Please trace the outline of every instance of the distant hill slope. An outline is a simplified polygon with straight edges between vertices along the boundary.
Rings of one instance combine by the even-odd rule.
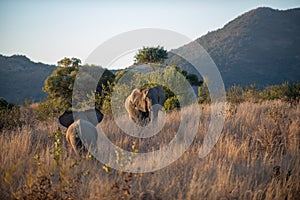
[[[227,87],[236,84],[244,86],[254,83],[260,86],[264,86],[268,85],[281,83],[287,81],[300,81],[300,8],[281,11],[268,8],[258,8],[245,13],[227,24],[221,29],[211,32],[195,40],[205,48],[217,65],[223,78],[224,82]],[[165,61],[169,64],[182,65],[186,68],[189,68],[188,64],[172,55]]]
[[[23,104],[25,99],[31,100],[38,101],[46,97],[46,93],[43,92],[42,89],[45,79],[52,73],[56,66],[51,65],[47,65],[42,63],[35,63],[30,60],[25,56],[19,55],[14,55],[9,57],[0,55],[0,97],[4,97],[8,102]]]

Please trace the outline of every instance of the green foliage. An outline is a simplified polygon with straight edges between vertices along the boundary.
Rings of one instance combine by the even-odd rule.
[[[202,104],[204,104],[202,103],[207,104],[211,102],[211,100],[209,92],[207,85],[207,84],[205,81],[203,84],[198,87],[198,103]]]
[[[62,139],[63,135],[59,127],[58,126],[57,130],[50,135],[49,136],[49,137],[52,141],[54,144],[54,148],[49,152],[53,155],[53,159],[55,160],[57,166],[60,166],[61,162],[62,148]]]
[[[62,111],[67,109],[68,107],[69,109],[69,102],[67,102],[64,98],[60,97],[56,98],[49,98],[49,97],[45,100],[47,101],[41,102],[39,103],[37,109],[36,107],[37,114],[37,118],[40,120],[46,120],[49,118],[53,117],[57,117]]]
[[[202,82],[200,82],[197,76],[198,75],[192,74],[187,74],[186,77],[187,81],[188,80],[191,85],[193,85],[198,86],[202,84]]]
[[[244,101],[256,102],[264,100],[270,100],[281,99],[288,102],[295,102],[299,101],[300,97],[300,84],[298,83],[293,84],[291,83],[283,83],[279,85],[268,86],[261,91],[254,85],[252,85],[242,88],[244,87],[238,86],[232,86],[227,92],[227,101],[228,101],[235,104],[237,103],[246,102]]]
[[[20,109],[19,107],[7,102],[4,98],[0,98],[0,130],[5,129],[12,130],[17,128],[21,126],[20,113]]]
[[[168,53],[167,52],[163,47],[158,46],[156,47],[144,47],[138,51],[134,58],[135,58],[135,64],[150,63],[163,63],[166,58],[168,57]]]
[[[287,82],[280,85],[276,85],[270,86],[264,89],[260,94],[260,95],[263,100],[267,100],[282,99],[286,101],[299,101],[300,95],[300,83],[295,84],[287,83]]]
[[[244,87],[239,86],[235,85],[231,87],[226,91],[226,95],[227,101],[233,104],[237,104],[248,101],[254,103],[265,100],[271,100],[280,99],[289,102],[295,102],[299,101],[300,97],[300,83],[291,84],[293,83],[282,83],[284,84],[269,86],[260,91],[256,86],[257,85],[252,85]],[[205,82],[204,82],[202,86],[199,86],[198,93],[199,94],[198,103],[210,103],[210,98],[208,89]]]
[[[114,81],[115,75],[110,71],[94,65],[86,65],[82,66],[80,65],[81,61],[76,58],[64,58],[58,62],[58,66],[56,70],[46,79],[45,84],[43,90],[49,94],[48,99],[44,102],[40,103],[37,109],[39,114],[39,119],[47,119],[48,117],[57,116],[62,110],[66,110],[72,108],[72,98],[76,98],[79,103],[82,98],[86,99],[87,96],[91,98],[91,102],[88,102],[89,106],[94,106],[97,101],[96,106],[100,107],[104,104],[107,105],[107,103],[101,102],[103,100],[103,96],[107,94],[108,85]],[[80,77],[77,79],[87,84],[79,85],[76,87],[79,87],[76,94],[73,93],[73,89],[76,76],[80,69]],[[87,91],[86,85],[92,86],[96,85],[96,91]],[[101,73],[102,74],[101,78],[95,76]],[[101,97],[100,100],[96,98]]]
[[[97,92],[95,96],[95,104],[96,108],[100,109],[104,114],[110,114],[111,112],[111,97],[113,89],[113,84],[109,82],[105,85],[106,84],[102,84],[101,88],[102,88],[101,92]]]
[[[181,92],[182,97],[176,98],[185,100],[188,99],[182,92],[186,86],[181,84],[184,78],[193,84],[199,84],[197,76],[186,72],[175,66],[169,66],[164,68],[163,71],[160,69],[148,74],[142,74],[136,71],[130,71],[130,80],[125,80],[126,83],[117,84],[121,77],[126,74],[128,70],[119,71],[115,76],[111,71],[92,65],[88,65],[80,66],[81,60],[73,58],[65,58],[58,62],[58,68],[46,80],[43,90],[49,94],[49,95],[46,101],[39,104],[38,108],[39,118],[42,119],[46,119],[49,117],[57,116],[63,110],[71,108],[72,104],[72,98],[76,98],[77,102],[83,102],[88,105],[79,105],[81,108],[87,106],[92,106],[94,105],[106,114],[111,114],[111,102],[112,90],[121,98],[115,99],[117,105],[123,105],[126,98],[134,88],[143,87],[153,87],[168,80],[169,86],[162,85],[166,93],[166,97],[170,98]],[[146,62],[160,63],[166,58],[167,52],[163,48],[158,46],[159,47],[148,48],[144,47],[136,57],[141,63],[143,59],[150,59]],[[86,91],[85,85],[78,85],[79,89],[75,95],[73,92],[74,82],[79,69],[81,74],[80,80],[90,85],[97,85],[96,91]],[[101,72],[98,70],[104,70],[99,81],[96,77],[93,77]],[[79,100],[86,99],[88,96],[89,102]],[[172,88],[176,91],[172,91],[168,88]],[[140,57],[144,54],[145,58]],[[129,87],[125,85],[129,83]]]
[[[43,91],[47,92],[49,95],[49,99],[51,99],[64,98],[67,103],[66,104],[66,109],[70,107],[71,107],[72,93],[73,88],[76,75],[79,69],[78,67],[59,67],[55,70],[54,70],[52,74],[45,80],[45,84],[43,88]]]
[[[58,67],[77,67],[81,64],[81,60],[77,58],[71,58],[71,59],[66,57],[65,58],[57,62]]]
[[[242,94],[245,100],[246,99],[247,99],[254,102],[258,101],[259,97],[260,99],[259,94],[260,96],[259,92],[260,92],[258,88],[257,89],[256,85],[252,84],[254,85],[247,86],[244,88],[242,92],[244,93]]]
[[[173,97],[168,98],[165,103],[164,105],[164,109],[168,111],[172,110],[176,108],[179,108],[180,106],[180,104],[176,96],[171,96]]]
[[[227,100],[232,103],[237,104],[235,103],[240,103],[244,101],[243,96],[243,88],[241,86],[237,86],[235,85],[231,87],[230,87],[228,91],[227,92]]]
[[[110,71],[97,66],[92,65],[90,66],[86,65],[81,67],[80,76],[78,79],[81,83],[76,85],[76,94],[74,90],[72,99],[76,101],[76,105],[72,105],[77,109],[77,107],[81,109],[89,108],[95,106],[102,111],[102,107],[104,104],[108,105],[104,101],[110,100],[110,94],[112,90],[112,83],[115,79],[115,75]],[[109,110],[109,108],[105,108],[105,110]]]
[[[130,70],[125,69],[127,70],[122,70],[117,72],[115,76],[115,81],[114,79],[115,84],[118,82],[121,77],[129,71]]]

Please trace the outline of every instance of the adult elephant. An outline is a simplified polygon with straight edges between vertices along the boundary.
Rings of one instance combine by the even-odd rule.
[[[134,122],[139,125],[143,126],[147,125],[152,119],[155,123],[157,121],[158,113],[159,109],[161,109],[165,102],[166,98],[165,92],[161,86],[156,86],[156,87],[141,89],[142,88],[134,89],[131,93],[127,98],[125,102],[125,107],[129,115]]]
[[[67,142],[69,143],[76,154],[79,155],[83,153],[88,151],[89,149],[85,148],[84,144],[90,148],[96,148],[94,144],[96,144],[97,140],[97,131],[95,127],[97,124],[101,122],[103,118],[103,114],[97,109],[90,109],[88,110],[79,112],[68,110],[63,113],[59,118],[59,123],[67,128],[66,137]],[[80,130],[85,130],[85,132],[84,133]],[[83,142],[80,138],[84,138]]]

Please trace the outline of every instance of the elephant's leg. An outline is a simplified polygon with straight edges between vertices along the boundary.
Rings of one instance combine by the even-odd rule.
[[[150,113],[148,112],[140,112],[140,125],[145,126],[149,123],[150,119]]]
[[[153,118],[152,121],[153,119],[153,124],[156,125],[157,125],[158,119],[158,110],[154,110],[156,111],[153,111]]]
[[[76,154],[76,155],[80,155],[82,148],[82,144],[80,139],[77,133],[76,129],[76,125],[74,122],[68,129],[66,135],[66,139],[68,143],[69,143]]]
[[[154,123],[156,123],[158,119],[158,115],[159,107],[156,105],[152,107],[152,119]]]
[[[77,140],[76,135],[72,134],[68,134],[66,138],[68,142],[69,143],[76,154],[77,155],[79,155],[80,154],[79,149],[77,146]]]

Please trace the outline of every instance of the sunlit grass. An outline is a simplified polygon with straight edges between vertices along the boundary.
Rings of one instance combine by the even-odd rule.
[[[280,101],[267,101],[256,104],[247,102],[238,105],[228,105],[228,110],[224,128],[218,142],[208,156],[200,160],[198,154],[208,126],[210,110],[209,106],[201,106],[200,124],[198,133],[190,148],[182,157],[164,169],[152,173],[136,174],[124,173],[113,169],[103,170],[103,164],[93,159],[77,158],[63,137],[59,163],[54,160],[54,153],[57,149],[50,135],[57,132],[58,124],[56,119],[45,122],[35,121],[35,112],[30,108],[22,108],[22,119],[24,123],[21,127],[14,130],[3,129],[0,135],[0,199],[36,199],[40,198],[47,199],[140,199],[144,198],[153,199],[290,199],[297,199],[300,195],[300,104],[294,105]],[[167,116],[166,123],[161,132],[149,139],[138,139],[128,136],[119,129],[113,121],[108,117],[101,123],[101,127],[114,144],[132,152],[132,145],[139,152],[146,152],[156,150],[167,144],[176,134],[180,121],[180,111],[174,111]]]

